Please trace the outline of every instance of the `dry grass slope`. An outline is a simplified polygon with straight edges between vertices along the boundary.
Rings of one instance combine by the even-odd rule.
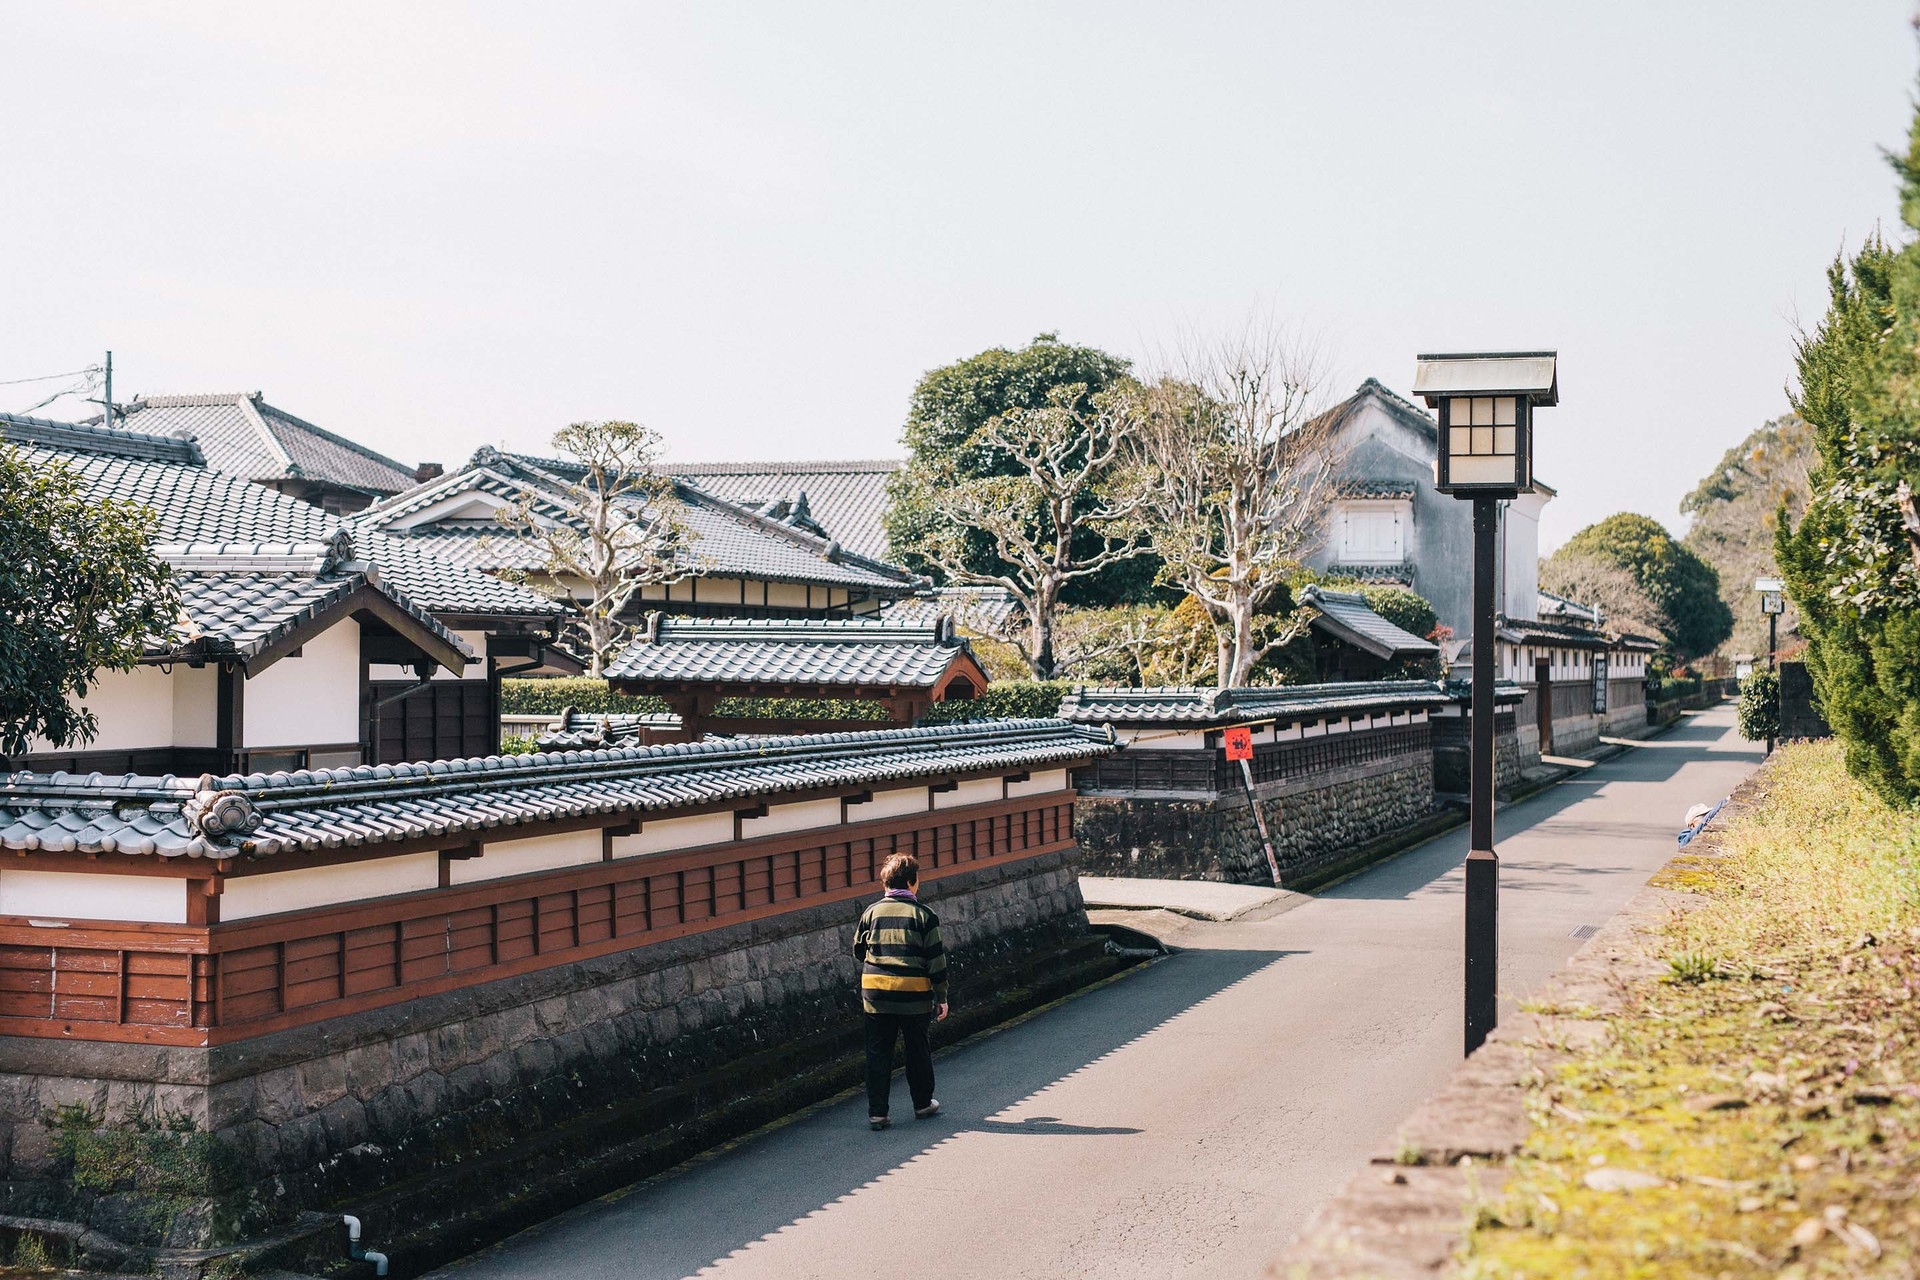
[[[1816,1276],[1913,1277],[1920,1274],[1920,812],[1890,810],[1846,777],[1836,743],[1785,746],[1762,778],[1764,790],[1708,853],[1677,863],[1658,884],[1702,895],[1698,909],[1674,916],[1659,942],[1669,966],[1662,980],[1635,984],[1604,1045],[1557,1069],[1530,1097],[1534,1129],[1501,1196],[1482,1209],[1459,1269],[1473,1280],[1536,1278]]]

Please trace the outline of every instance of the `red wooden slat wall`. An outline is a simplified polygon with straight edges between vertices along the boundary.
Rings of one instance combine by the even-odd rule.
[[[683,853],[644,855],[519,877],[194,929],[184,926],[94,924],[56,930],[0,923],[0,1034],[196,1045],[230,1041],[714,928],[871,893],[881,864],[896,850],[916,853],[926,881],[983,863],[1018,860],[1072,847],[1073,792],[1054,793],[824,830],[799,831]]]

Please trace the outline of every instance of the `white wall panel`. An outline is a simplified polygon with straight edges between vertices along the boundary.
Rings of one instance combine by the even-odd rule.
[[[1003,797],[1004,780],[999,777],[961,780],[955,790],[935,794],[935,809],[945,809],[999,800]]]
[[[806,829],[839,825],[841,819],[841,800],[837,798],[770,805],[768,813],[763,817],[744,819],[740,825],[742,839]]]
[[[726,842],[733,839],[733,813],[724,812],[675,818],[645,818],[639,834],[614,837],[611,844],[613,858],[619,858],[691,848]]]
[[[1066,790],[1069,784],[1068,770],[1058,769],[1034,773],[1026,782],[1008,782],[1006,789],[1008,797],[1028,796]]]
[[[0,914],[55,919],[134,921],[173,924],[185,924],[188,881],[169,877],[12,870],[0,870]],[[50,930],[51,945],[57,945],[57,934]]]
[[[220,919],[225,922],[336,904],[353,902],[436,888],[438,884],[439,853],[427,852],[361,862],[299,869],[233,878],[226,881],[220,900]]]
[[[486,840],[482,857],[452,860],[449,864],[449,883],[455,885],[478,882],[602,861],[602,832],[598,827],[514,840]]]
[[[249,748],[352,742],[359,740],[360,629],[358,623],[348,617],[305,642],[299,657],[285,657],[245,682],[243,744]]]
[[[847,821],[855,822],[927,812],[930,808],[928,788],[923,786],[875,792],[871,801],[859,804],[848,804],[847,809]]]

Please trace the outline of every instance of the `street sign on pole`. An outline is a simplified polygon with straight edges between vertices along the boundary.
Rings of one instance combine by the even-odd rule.
[[[1224,732],[1224,741],[1226,757],[1229,761],[1249,761],[1253,758],[1252,729],[1246,726],[1228,727]]]

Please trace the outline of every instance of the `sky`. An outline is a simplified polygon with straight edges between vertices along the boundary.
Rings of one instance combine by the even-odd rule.
[[[678,461],[895,457],[910,392],[924,370],[1047,331],[1155,366],[1183,341],[1275,319],[1311,336],[1324,352],[1331,400],[1372,376],[1405,393],[1420,351],[1557,348],[1562,401],[1539,415],[1537,475],[1559,490],[1542,521],[1543,551],[1610,512],[1635,509],[1682,529],[1678,501],[1745,433],[1786,409],[1795,334],[1823,313],[1827,264],[1878,228],[1898,232],[1895,183],[1879,151],[1905,138],[1918,59],[1906,0],[1829,3],[1073,3],[329,4],[9,4],[0,7],[0,402],[19,412],[67,382],[16,382],[115,359],[115,394],[262,390],[275,405],[404,460],[457,464],[484,442],[537,451],[566,422],[616,416],[650,423]],[[68,418],[90,411],[68,396],[39,411]]]

